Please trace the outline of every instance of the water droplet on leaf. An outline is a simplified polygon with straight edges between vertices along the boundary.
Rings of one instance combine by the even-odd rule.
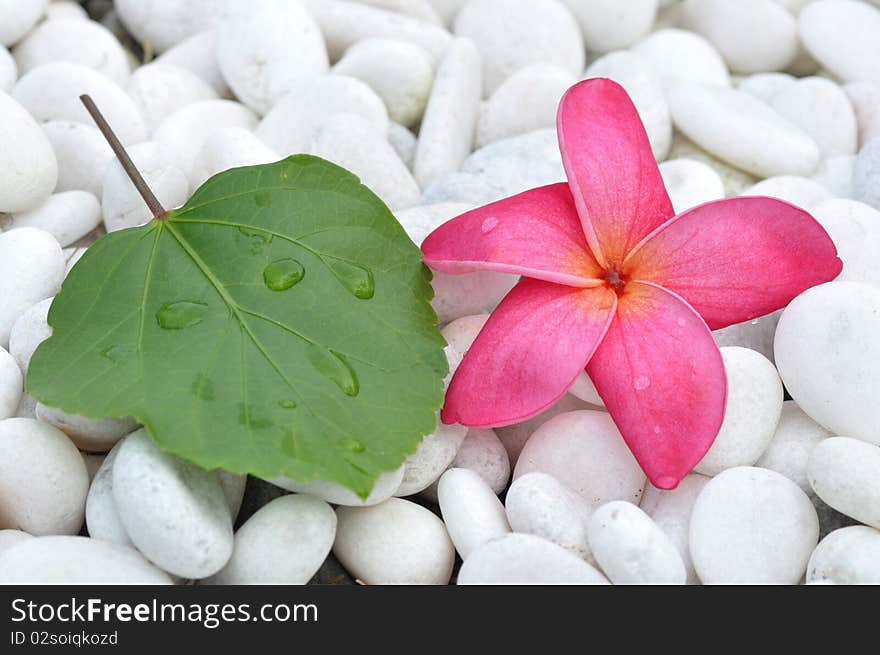
[[[209,401],[214,400],[215,396],[214,385],[212,381],[206,377],[203,373],[199,373],[196,378],[191,388],[192,393],[199,399]]]
[[[240,226],[237,230],[247,237],[254,237],[258,238],[263,242],[267,244],[272,242],[274,235],[258,228],[244,226]]]
[[[164,304],[156,313],[156,318],[160,326],[165,329],[171,329],[175,330],[191,327],[201,323],[208,309],[208,305],[204,303],[191,301],[178,301]]]
[[[634,389],[638,391],[646,389],[651,383],[650,378],[644,375],[638,375],[634,380],[633,385]]]
[[[133,348],[126,345],[115,344],[106,348],[101,351],[101,355],[114,362],[120,362],[129,357],[133,352]]]
[[[364,267],[344,260],[327,258],[328,265],[342,285],[346,287],[356,298],[365,300],[373,297],[375,290],[374,278],[372,272]]]
[[[274,261],[266,266],[263,272],[263,277],[265,285],[270,289],[276,291],[284,291],[294,286],[304,278],[305,271],[301,263],[294,259],[287,258]]]
[[[337,385],[346,395],[354,397],[359,394],[359,383],[355,373],[351,366],[343,355],[316,345],[311,345],[308,350],[308,358],[317,371]]]
[[[297,407],[297,403],[292,400],[286,399],[278,401],[278,405],[281,407],[287,409],[294,409]]]
[[[270,199],[268,191],[259,191],[254,194],[254,198],[255,204],[259,207],[268,207],[270,203]]]
[[[481,230],[484,235],[489,233],[497,227],[499,223],[499,219],[495,217],[488,217],[484,219],[481,225]]]
[[[359,453],[364,452],[366,448],[362,441],[352,439],[343,439],[338,443],[341,447],[352,452]]]

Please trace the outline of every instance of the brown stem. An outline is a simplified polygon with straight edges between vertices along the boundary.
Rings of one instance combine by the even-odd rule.
[[[158,220],[165,220],[167,213],[152,191],[148,186],[127,153],[124,147],[92,99],[89,95],[81,95],[80,99],[107,141],[128,176],[138,191],[152,213],[154,218]]]

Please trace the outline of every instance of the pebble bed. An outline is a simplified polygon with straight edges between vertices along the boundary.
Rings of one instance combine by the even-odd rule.
[[[0,0],[0,583],[249,584],[361,583],[366,584],[719,584],[880,584],[880,0],[418,0],[90,1]],[[766,194],[809,210],[832,236],[845,266],[838,280],[806,291],[782,311],[715,332],[730,382],[726,419],[713,447],[676,490],[662,492],[649,484],[584,373],[557,404],[530,421],[494,430],[439,425],[399,470],[382,475],[366,502],[332,483],[266,480],[204,470],[159,450],[132,419],[91,420],[41,405],[23,392],[30,356],[50,333],[46,313],[67,272],[98,235],[148,221],[150,214],[77,98],[92,95],[164,206],[179,207],[206,178],[230,167],[271,162],[296,151],[322,156],[353,171],[387,203],[416,244],[443,221],[479,205],[565,178],[556,141],[555,112],[562,93],[581,78],[611,77],[627,89],[639,111],[676,211],[726,196]],[[435,276],[436,306],[454,371],[493,308],[516,280],[494,272]]]

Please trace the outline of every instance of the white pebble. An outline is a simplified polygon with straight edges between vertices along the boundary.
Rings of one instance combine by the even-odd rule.
[[[413,168],[417,182],[423,189],[443,175],[456,171],[471,152],[478,118],[481,89],[480,55],[473,43],[466,39],[456,39],[450,46],[439,66],[421,126]]]
[[[697,498],[691,517],[689,542],[691,555],[697,573],[704,584],[796,584],[804,574],[810,554],[818,542],[819,524],[816,512],[809,498],[795,483],[775,472],[751,467],[738,467],[722,472],[707,483]]]
[[[443,523],[437,516],[427,509],[409,501],[393,497],[383,503],[369,507],[337,507],[337,529],[333,552],[343,566],[357,579],[369,585],[388,584],[421,584],[440,585],[449,583],[454,562],[455,550]]]
[[[830,432],[815,422],[800,409],[794,401],[784,401],[781,416],[771,443],[755,465],[778,472],[796,483],[808,494],[813,494],[807,475],[807,465],[812,450],[824,439],[831,436]]]
[[[698,473],[711,476],[736,466],[749,466],[755,463],[766,449],[772,439],[781,414],[783,401],[783,387],[777,371],[770,361],[758,352],[743,347],[722,347],[721,352],[727,377],[727,401],[725,415],[719,432],[708,451],[694,469]]]
[[[776,94],[772,101],[772,107],[782,116],[811,136],[817,144],[822,158],[844,155],[851,155],[856,152],[858,143],[858,131],[855,113],[846,93],[835,83],[821,77],[806,77]]]
[[[855,155],[847,156],[830,157],[822,161],[811,178],[826,187],[834,197],[847,199],[854,198],[853,181],[854,169],[857,158]]]
[[[81,456],[72,442],[59,430],[32,419],[10,418],[0,422],[0,528],[13,528],[22,530],[36,536],[59,534],[76,534],[83,524],[85,503],[89,485],[88,474]]]
[[[84,94],[90,95],[123,144],[127,146],[145,140],[147,133],[146,125],[138,107],[123,89],[103,74],[82,65],[68,62],[54,62],[39,66],[21,77],[13,89],[13,97],[25,107],[38,121],[67,120],[95,125],[79,98]]]
[[[120,446],[112,467],[112,485],[113,497],[120,517],[130,539],[145,556],[169,573],[187,578],[202,578],[214,574],[224,566],[232,553],[233,535],[229,509],[216,473],[207,471],[160,450],[148,437],[144,429],[129,436]]]
[[[649,32],[655,19],[658,7],[658,0],[629,0],[623,3],[618,0],[563,0],[579,22],[587,50],[603,53],[629,47]]]
[[[442,23],[446,25],[451,25],[460,9],[469,0],[428,0],[428,1],[441,19]]]
[[[113,156],[112,150],[96,127],[73,121],[60,120],[43,123],[42,128],[52,146],[58,165],[58,179],[55,192],[78,190],[87,191],[100,198],[102,190],[102,177]]]
[[[656,160],[661,161],[667,157],[672,142],[672,125],[669,106],[666,100],[663,87],[646,60],[629,52],[621,51],[610,53],[593,62],[587,69],[585,76],[609,78],[619,83],[626,91],[635,105],[649,138]]]
[[[736,88],[740,91],[753,96],[768,104],[772,104],[775,97],[779,94],[789,89],[797,84],[798,79],[792,75],[787,73],[773,72],[767,73],[759,73],[747,76],[740,81]]]
[[[229,508],[231,520],[235,522],[239,513],[246,489],[248,476],[245,474],[236,474],[221,470],[217,470],[218,478],[225,498]]]
[[[504,507],[493,491],[479,475],[470,470],[453,468],[444,473],[438,482],[438,497],[441,513],[452,541],[461,557],[465,559],[474,551],[490,540],[511,532]]]
[[[44,20],[69,19],[89,20],[88,14],[84,7],[75,0],[51,0],[45,11]]]
[[[448,425],[441,423],[438,416],[436,429],[433,433],[424,437],[415,452],[407,458],[404,464],[405,470],[403,480],[400,486],[393,495],[401,497],[409,496],[422,491],[430,485],[438,480],[443,473],[452,463],[468,432],[466,427],[456,423]]]
[[[51,144],[24,106],[0,90],[0,142],[4,143],[0,155],[0,213],[22,211],[38,206],[53,192],[58,176],[58,166]]]
[[[557,65],[574,75],[578,75],[583,71],[585,58],[582,33],[575,19],[565,6],[557,0],[473,0],[462,8],[455,21],[454,31],[457,36],[471,39],[480,51],[483,62],[483,96],[489,96],[513,73],[527,64],[548,63]]]
[[[580,372],[568,390],[569,394],[591,405],[604,408],[604,402],[599,395],[598,391],[585,370]]]
[[[282,97],[296,86],[300,80],[315,77],[326,72],[329,64],[323,37],[315,21],[301,3],[284,0],[264,0],[254,5],[243,5],[239,3],[220,22],[216,30],[216,56],[223,76],[240,101],[259,114],[264,114]]]
[[[850,526],[833,531],[820,542],[812,554],[807,569],[806,580],[808,584],[822,583],[843,585],[864,584],[880,585],[880,532],[867,526]]]
[[[710,153],[735,166],[761,177],[780,175],[810,175],[819,163],[819,148],[812,138],[753,96],[728,88],[681,82],[673,86],[668,95],[673,120],[678,128]]]
[[[250,131],[240,127],[229,127],[220,129],[208,136],[193,163],[190,181],[193,188],[197,188],[217,173],[237,167],[272,163],[282,159]]]
[[[853,176],[853,198],[880,210],[880,137],[876,137],[863,146],[854,165]]]
[[[354,0],[354,1],[381,9],[395,12],[418,19],[425,22],[440,25],[442,21],[432,5],[430,0]]]
[[[0,555],[0,584],[11,585],[45,584],[58,585],[169,585],[173,582],[168,575],[152,564],[134,549],[105,541],[76,536],[49,536],[24,541]]]
[[[79,18],[54,18],[40,24],[15,46],[13,52],[20,76],[44,64],[59,61],[64,61],[79,64],[95,70],[104,75],[117,84],[124,85],[130,74],[130,67],[127,54],[115,36],[105,27],[99,23]]]
[[[603,575],[584,560],[552,542],[530,534],[510,533],[487,543],[465,560],[458,574],[457,585],[605,585],[609,582]]]
[[[682,3],[681,16],[681,26],[701,34],[714,44],[724,57],[731,70],[738,73],[750,73],[779,70],[783,70],[793,63],[798,53],[798,33],[797,22],[791,14],[772,0],[740,0],[733,2],[726,0],[686,0]]]
[[[835,433],[870,441],[877,441],[880,422],[880,405],[877,401],[877,390],[880,386],[880,345],[875,337],[880,331],[880,288],[860,283],[844,281],[827,283],[810,289],[793,300],[784,312],[776,332],[775,351],[777,367],[787,390],[802,409],[817,422]]]
[[[48,298],[33,305],[23,312],[16,321],[10,333],[9,352],[13,357],[21,370],[22,375],[26,377],[30,361],[38,346],[51,335],[52,331],[47,322],[47,316],[54,298]]]
[[[661,490],[649,484],[645,491],[639,507],[650,517],[669,538],[678,550],[685,567],[687,584],[700,584],[690,555],[689,542],[690,519],[694,504],[703,487],[709,482],[710,478],[692,472],[686,476],[674,490]]]
[[[832,194],[824,186],[809,178],[794,176],[777,176],[768,178],[745,190],[741,195],[746,196],[766,196],[781,199],[804,209],[810,210],[832,198]]]
[[[101,222],[101,206],[95,195],[87,191],[72,190],[53,194],[42,204],[28,211],[13,214],[6,220],[0,219],[0,225],[5,230],[27,227],[38,228],[52,234],[62,247],[67,247],[80,239],[96,228]]]
[[[119,18],[130,33],[141,43],[147,43],[154,52],[163,52],[192,35],[215,26],[233,4],[230,0],[189,0],[182,2],[175,0],[152,0],[146,3],[141,0],[115,0],[114,6]]]
[[[0,45],[10,46],[20,40],[39,20],[43,15],[50,0],[0,0]]]
[[[389,143],[406,166],[411,170],[413,166],[417,144],[417,137],[411,130],[395,122],[390,122],[387,139]]]
[[[822,225],[834,242],[844,268],[835,281],[851,281],[867,283],[880,288],[880,212],[860,202],[849,200],[838,199],[828,201],[812,208],[811,212],[818,222]]]
[[[223,569],[206,581],[207,584],[235,585],[270,584],[302,585],[307,583],[320,567],[330,551],[335,539],[337,516],[329,505],[316,497],[302,494],[284,496],[270,501],[249,518],[236,532],[233,554]]]
[[[814,492],[828,505],[840,512],[872,527],[880,529],[880,447],[872,443],[846,437],[832,437],[822,441],[812,450],[807,467],[807,475]],[[875,441],[880,443],[880,435],[875,434]]]
[[[198,102],[217,99],[217,94],[211,86],[193,72],[179,66],[156,62],[137,68],[130,77],[125,87],[127,93],[137,104],[144,118],[148,131],[152,134],[164,119],[185,106]]]
[[[505,506],[510,526],[514,532],[535,535],[558,545],[593,564],[587,533],[587,523],[591,509],[582,497],[562,484],[551,476],[540,472],[532,472],[517,478],[511,485],[506,495]]]
[[[612,500],[625,500],[635,503],[639,502],[646,480],[645,475],[623,440],[611,417],[605,412],[588,410],[563,413],[547,421],[531,435],[521,453],[514,471],[514,480],[532,471],[547,473],[585,498],[593,508]]]
[[[807,49],[820,64],[845,81],[862,80],[880,82],[880,41],[877,37],[880,32],[880,10],[854,0],[820,0],[809,5],[800,13],[799,20],[801,38]]]
[[[210,86],[218,96],[225,97],[232,94],[220,70],[215,51],[216,36],[214,30],[206,30],[190,36],[165,52],[152,63],[159,65],[168,65],[186,69],[194,74]]]
[[[593,555],[610,581],[615,584],[661,584],[678,585],[685,584],[687,575],[683,561],[674,543],[647,514],[633,504],[623,501],[613,501],[601,506],[593,512],[588,529],[589,542]]]
[[[67,413],[62,410],[38,403],[35,412],[38,419],[63,431],[77,446],[81,450],[89,452],[105,452],[111,449],[121,438],[137,429],[138,425],[132,417],[118,418],[106,418],[96,419]]]
[[[15,545],[34,538],[32,535],[22,531],[14,529],[2,529],[0,532],[0,560],[2,557],[3,553],[11,548]]]
[[[723,183],[720,177],[711,167],[704,163],[693,159],[681,158],[664,161],[659,165],[660,173],[676,214],[680,214],[688,209],[707,202],[721,199],[725,196]]]
[[[669,87],[676,81],[681,80],[725,86],[731,86],[730,76],[725,63],[720,54],[714,46],[698,34],[686,30],[676,29],[663,29],[652,33],[633,47],[632,52],[647,62],[659,77],[664,87]]]
[[[18,77],[18,72],[16,63],[9,51],[0,43],[0,92],[9,93],[13,87]]]
[[[441,333],[448,344],[446,350],[450,368],[449,379],[454,373],[489,318],[489,314],[475,314],[462,317],[451,322],[442,329]]]
[[[355,113],[370,121],[378,133],[384,135],[388,129],[387,111],[381,98],[364,83],[351,77],[339,75],[330,75],[302,83],[299,87],[280,100],[263,118],[254,133],[273,150],[282,156],[305,152],[316,132],[332,113]]]
[[[148,185],[152,190],[161,204],[168,210],[183,205],[189,197],[190,187],[187,176],[161,144],[151,141],[138,144],[126,150]],[[109,232],[143,224],[153,217],[150,211],[118,161],[114,158],[107,167],[103,180],[102,209],[105,228]]]
[[[410,128],[419,122],[425,110],[434,80],[434,62],[430,53],[413,43],[384,39],[366,39],[353,45],[333,68],[333,73],[358,79],[369,85],[384,102],[391,120]]]
[[[383,473],[377,478],[371,491],[366,499],[362,499],[352,491],[337,483],[315,480],[303,483],[283,477],[275,478],[268,481],[288,491],[313,495],[335,505],[359,507],[372,506],[383,502],[392,497],[400,486],[404,476],[405,466],[401,465],[396,471]]]
[[[132,542],[123,524],[116,506],[113,493],[113,466],[122,442],[114,448],[107,455],[91,482],[86,502],[85,515],[86,525],[89,535],[93,538],[133,547]]]
[[[736,195],[758,181],[753,175],[735,167],[717,158],[693,142],[676,128],[673,133],[673,141],[670,151],[669,158],[687,158],[697,160],[710,166],[722,179],[726,195]]]
[[[859,148],[875,137],[880,137],[880,82],[860,81],[855,81],[844,85],[843,89],[852,104],[857,120],[859,139]],[[2,81],[0,81],[0,89],[2,89]]]
[[[14,416],[22,396],[23,390],[23,376],[18,364],[6,349],[0,347],[0,421]]]
[[[467,434],[452,463],[451,467],[467,469],[473,471],[479,475],[498,496],[506,487],[510,477],[510,464],[507,452],[493,429],[480,429],[472,428],[467,430]]]
[[[59,244],[49,233],[33,228],[23,228],[0,234],[0,297],[3,301],[0,305],[0,347],[8,348],[10,335],[14,323],[25,310],[40,301],[56,294],[60,288],[64,273],[65,261]]]

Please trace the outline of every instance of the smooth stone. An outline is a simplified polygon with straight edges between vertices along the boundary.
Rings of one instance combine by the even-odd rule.
[[[838,199],[828,201],[812,208],[811,213],[827,232],[834,242],[839,257],[843,263],[843,269],[835,281],[849,281],[860,282],[880,287],[880,212],[862,203],[852,200]]]
[[[481,107],[476,134],[476,146],[481,147],[502,139],[520,135],[542,128],[551,128],[555,126],[558,105],[565,92],[576,83],[577,78],[564,68],[550,64],[534,64],[519,69],[504,81]]]
[[[689,546],[694,566],[703,584],[797,584],[805,572],[809,557],[818,540],[819,524],[815,509],[806,494],[793,482],[775,472],[753,467],[739,467],[725,470],[708,482],[698,496],[691,515]]]
[[[17,42],[34,27],[44,14],[49,0],[0,0],[0,45],[10,46]]]
[[[481,89],[480,54],[473,42],[466,39],[456,39],[450,46],[445,56],[439,63],[434,83],[422,121],[413,166],[415,179],[423,189],[442,176],[457,171],[471,152],[474,141],[480,105]]]
[[[146,125],[138,107],[122,88],[105,75],[83,65],[67,62],[53,62],[38,67],[21,76],[13,89],[13,97],[27,109],[37,121],[44,122],[56,120],[65,120],[94,125],[93,120],[79,99],[82,94],[90,95],[122,143],[127,146],[145,141],[147,134]]]
[[[14,546],[23,542],[35,538],[31,535],[22,531],[14,529],[2,529],[0,532],[0,559],[2,559],[3,553]]]
[[[577,20],[583,33],[584,42],[588,51],[602,53],[630,47],[650,31],[656,17],[658,6],[658,0],[632,0],[622,3],[617,0],[563,0]]]
[[[90,537],[128,546],[134,547],[118,512],[113,493],[113,466],[119,450],[119,445],[110,450],[91,482],[86,501],[85,516],[86,526]]]
[[[14,416],[22,396],[23,390],[23,378],[22,373],[16,361],[5,348],[0,347],[0,421]]]
[[[457,14],[468,0],[428,0],[432,7],[441,19],[442,23],[448,26],[452,25]]]
[[[809,178],[794,176],[776,176],[765,179],[746,190],[740,195],[747,196],[764,196],[780,199],[807,210],[812,210],[815,206],[819,205],[832,198],[831,192],[819,183]]]
[[[783,475],[794,482],[809,495],[814,494],[807,475],[807,466],[811,452],[817,445],[832,434],[805,414],[793,400],[784,401],[780,419],[773,437],[768,447],[756,463],[756,466],[775,471]]]
[[[746,93],[755,97],[772,106],[774,98],[781,93],[797,85],[798,79],[791,74],[778,72],[769,72],[750,75],[741,80],[736,87],[739,91]]]
[[[138,428],[138,424],[132,417],[116,418],[106,418],[96,419],[67,413],[62,410],[38,403],[35,411],[37,419],[61,430],[75,443],[80,450],[91,452],[108,452],[120,439]]]
[[[354,0],[362,4],[366,4],[381,9],[398,13],[418,19],[431,24],[441,25],[443,22],[432,4],[430,0]]]
[[[532,534],[511,533],[490,541],[469,556],[460,567],[457,580],[458,585],[605,585],[609,582],[601,573],[581,558],[560,546]]]
[[[702,459],[694,468],[696,472],[709,476],[716,475],[724,470],[739,466],[749,466],[755,463],[767,448],[776,430],[782,409],[784,392],[781,380],[773,364],[758,352],[743,347],[724,347],[720,349],[727,377],[727,399],[725,415],[720,429],[713,443]]]
[[[36,420],[35,410],[37,402],[35,398],[25,392],[22,394],[20,402],[15,414],[14,418],[23,418]]]
[[[193,72],[180,66],[167,64],[157,61],[135,69],[125,87],[127,93],[137,104],[144,118],[148,131],[152,134],[166,118],[184,107],[197,102],[217,99],[218,95],[212,86]]]
[[[490,487],[475,471],[453,468],[444,472],[438,483],[438,499],[441,513],[450,537],[458,553],[464,559],[481,546],[491,540],[510,532],[510,528],[505,511],[504,506]]]
[[[806,577],[807,584],[823,583],[843,585],[866,584],[880,585],[880,531],[864,526],[852,526],[839,529],[829,534],[818,544],[809,561]]]
[[[690,521],[694,503],[705,485],[709,482],[710,478],[696,473],[691,473],[686,476],[674,490],[661,490],[649,484],[646,488],[640,503],[640,507],[670,539],[677,549],[686,570],[686,584],[701,584],[690,556],[689,541]]]
[[[673,131],[673,140],[669,155],[669,160],[680,158],[692,159],[707,164],[718,174],[722,181],[727,196],[737,195],[759,180],[751,174],[734,167],[710,154],[677,130]]]
[[[438,413],[436,429],[433,433],[424,437],[413,454],[408,456],[404,463],[404,477],[400,486],[393,495],[400,497],[408,496],[421,492],[439,479],[453,461],[467,434],[468,430],[465,426],[458,424],[445,425],[441,422]]]
[[[848,199],[854,198],[853,179],[857,156],[841,156],[828,158],[822,161],[811,178],[821,184],[830,191],[834,197]]]
[[[612,500],[625,500],[638,503],[647,480],[644,473],[629,450],[610,416],[603,411],[586,410],[563,413],[547,421],[530,436],[517,461],[513,476],[514,480],[532,471],[540,471],[555,477],[558,481],[580,494],[593,508]]]
[[[436,295],[432,300],[432,306],[437,314],[440,322],[449,322],[461,317],[491,311],[519,280],[515,276],[487,271],[480,271],[458,275],[435,272],[432,283]]]
[[[0,92],[9,93],[13,87],[18,77],[18,72],[16,63],[9,51],[0,43]]]
[[[388,142],[385,134],[378,131],[370,121],[355,113],[336,113],[327,118],[316,132],[308,149],[309,153],[333,162],[352,172],[393,210],[411,207],[419,201],[421,191],[412,174]]]
[[[195,160],[206,140],[211,134],[223,128],[238,127],[251,130],[256,127],[258,120],[254,112],[238,102],[220,99],[197,102],[188,105],[171,114],[160,123],[153,135],[153,140],[160,145],[184,173],[191,177]]]
[[[217,471],[220,484],[229,508],[231,520],[235,523],[244,499],[244,495],[246,490],[248,476],[245,474],[236,474],[221,470]]]
[[[674,28],[655,31],[632,47],[631,51],[649,64],[666,89],[679,80],[725,86],[731,86],[730,76],[726,64],[717,49],[707,40],[694,32]]]
[[[685,584],[687,576],[685,566],[675,544],[646,513],[633,504],[623,501],[612,501],[601,506],[593,512],[587,529],[591,550],[601,569],[613,584],[656,584],[679,585]]]
[[[506,450],[493,429],[486,429],[470,428],[453,461],[451,467],[471,470],[478,474],[497,495],[505,489],[510,478],[510,461]]]
[[[389,584],[419,584],[442,585],[449,583],[455,558],[455,550],[443,522],[429,510],[405,499],[391,498],[380,504],[368,507],[337,507],[337,530],[332,552],[355,578],[368,585]]]
[[[56,184],[58,175],[58,165],[50,142],[25,107],[4,92],[0,91],[0,142],[4,143],[0,155],[0,213],[23,211],[39,205],[51,194]]]
[[[697,160],[683,158],[668,160],[660,163],[659,167],[662,178],[675,212],[679,214],[698,205],[708,202],[722,199],[725,195],[723,182],[718,174],[708,165]]]
[[[114,156],[109,145],[96,127],[73,121],[62,120],[46,122],[41,126],[51,145],[56,157],[58,168],[58,178],[55,192],[79,190],[87,191],[99,198],[102,192],[102,178],[107,167]]]
[[[223,569],[202,584],[238,585],[271,584],[304,585],[311,579],[329,554],[335,538],[337,518],[332,508],[325,502],[313,496],[299,494],[284,496],[271,501],[250,517],[236,532],[233,554]]]
[[[388,141],[397,154],[407,167],[412,171],[417,145],[417,137],[412,131],[404,126],[394,122],[389,123],[388,137]]]
[[[441,27],[412,17],[397,14],[358,3],[339,0],[305,0],[306,7],[319,25],[323,34],[331,61],[338,61],[349,47],[361,40],[372,38],[384,38],[406,41],[421,46],[431,53],[435,59],[441,58],[448,47],[451,39],[449,32]]]
[[[880,40],[876,37],[880,30],[880,11],[864,3],[853,0],[820,0],[809,5],[800,13],[799,20],[801,38],[806,48],[820,64],[845,81],[862,80],[880,82]]]
[[[358,79],[369,85],[384,102],[391,120],[406,127],[412,127],[419,122],[425,110],[434,80],[434,63],[431,54],[423,48],[412,43],[385,39],[367,39],[354,44],[333,68],[333,73]]]
[[[6,231],[23,227],[39,228],[53,235],[62,248],[73,244],[96,228],[101,222],[101,206],[95,195],[87,191],[73,190],[53,194],[42,204],[30,210],[13,214],[6,219],[0,218],[0,227]]]
[[[226,564],[233,550],[233,531],[228,506],[216,473],[203,470],[191,463],[159,450],[143,429],[128,436],[119,448],[112,469],[112,494],[121,520],[130,539],[143,554],[165,571],[186,578],[204,578],[216,573]]]
[[[780,91],[774,96],[771,105],[779,114],[813,138],[819,147],[821,158],[854,154],[858,146],[858,128],[855,114],[852,105],[843,89],[833,82],[819,77],[807,77]]]
[[[386,135],[389,125],[387,110],[381,98],[363,82],[351,77],[339,75],[328,75],[313,80],[301,82],[298,88],[284,96],[262,119],[255,131],[256,136],[281,156],[305,152],[318,129],[334,113],[356,113],[370,122],[379,134]]]
[[[681,7],[681,26],[702,35],[716,46],[733,72],[744,74],[769,71],[783,70],[793,63],[798,53],[798,27],[796,19],[786,10],[771,0],[740,0],[733,2],[726,0],[684,0]]]
[[[787,121],[767,105],[750,95],[732,89],[680,82],[673,86],[668,95],[673,120],[678,128],[703,148],[728,163],[761,177],[770,177],[776,175],[810,175],[819,163],[819,148],[811,137]]]
[[[218,97],[225,97],[232,94],[220,70],[216,55],[216,32],[212,29],[199,32],[185,39],[161,54],[153,63],[157,65],[168,65],[183,68],[191,72],[210,85]]]
[[[80,19],[89,20],[88,12],[75,0],[52,0],[46,8],[44,20],[69,19]]]
[[[823,501],[836,510],[874,528],[880,529],[880,446],[880,431],[876,431],[873,443],[847,437],[831,437],[822,441],[811,452],[807,468],[807,474],[812,488]]]
[[[127,30],[141,43],[148,42],[153,52],[164,52],[185,39],[204,30],[213,28],[228,11],[233,3],[229,0],[189,0],[182,2],[175,0],[152,0],[146,3],[141,0],[114,0],[114,8],[119,18]]]
[[[319,76],[328,70],[329,62],[323,36],[316,22],[301,3],[284,0],[265,0],[251,5],[236,5],[219,23],[216,29],[216,55],[221,72],[238,99],[244,104],[259,114],[264,114],[283,96],[297,86],[300,80]]]
[[[37,536],[57,534],[76,534],[83,524],[85,503],[89,485],[88,473],[77,449],[64,433],[53,427],[32,419],[22,418],[10,418],[0,422],[0,528],[16,528]]]
[[[877,427],[880,423],[880,404],[877,399],[880,386],[880,346],[875,337],[880,331],[880,288],[856,282],[844,281],[828,283],[811,288],[793,300],[785,310],[778,326],[775,341],[776,364],[784,384],[790,395],[811,418],[834,433],[871,441],[879,440]]]
[[[604,408],[604,402],[601,398],[593,382],[585,370],[580,372],[568,390],[568,393],[577,398],[596,407]]]
[[[30,361],[38,346],[53,333],[47,321],[48,313],[54,298],[48,298],[33,305],[23,312],[16,321],[10,333],[9,352],[13,357],[18,365],[22,374],[26,378]]]
[[[880,82],[873,82],[861,80],[844,84],[843,89],[852,105],[856,116],[858,128],[858,142],[860,148],[869,142],[872,138],[880,137]],[[0,83],[0,89],[2,89],[2,83]]]
[[[198,188],[214,175],[232,168],[272,163],[282,159],[249,130],[241,127],[228,127],[220,129],[208,136],[193,162],[190,181],[193,188]]]
[[[579,26],[567,7],[557,0],[471,0],[457,15],[453,30],[456,36],[468,38],[474,42],[482,55],[483,67],[483,96],[488,97],[513,73],[524,66],[537,63],[555,64],[575,75],[579,75],[584,69],[585,58],[583,37]]]
[[[862,148],[855,163],[853,174],[853,195],[854,199],[862,202],[880,211],[880,137],[875,137]]]
[[[337,483],[318,480],[314,480],[307,482],[300,482],[284,477],[275,478],[268,481],[273,484],[291,492],[314,495],[332,504],[344,506],[363,507],[376,505],[385,501],[392,497],[400,486],[403,480],[405,472],[405,465],[401,465],[396,471],[382,473],[376,480],[370,493],[366,499],[362,499],[352,491]]]
[[[0,554],[0,584],[11,585],[29,585],[38,584],[63,585],[173,585],[171,578],[133,549],[106,541],[77,536],[47,536],[25,541]]]
[[[594,564],[587,535],[587,524],[591,509],[583,498],[551,476],[540,472],[532,472],[517,478],[508,489],[505,499],[505,507],[510,527],[514,532],[534,535],[551,542]]]
[[[14,323],[25,310],[40,301],[56,294],[60,288],[63,279],[65,264],[61,249],[57,241],[47,232],[34,228],[21,228],[10,232],[0,233],[0,298],[4,299],[0,306],[0,347],[8,348],[10,336]]]
[[[90,485],[103,462],[106,458],[106,453],[88,453],[80,451],[89,477]]]
[[[88,248],[86,247],[75,247],[71,248],[68,248],[61,250],[66,261],[65,278],[82,257]]]
[[[163,145],[153,141],[138,144],[127,149],[130,157],[148,185],[164,208],[171,209],[183,205],[189,197],[190,185],[187,176]],[[103,178],[102,209],[105,229],[109,232],[140,225],[150,220],[153,216],[118,161],[114,158],[108,166]]]
[[[601,77],[611,79],[619,83],[626,91],[632,100],[647,132],[655,158],[659,161],[666,159],[672,142],[672,122],[663,87],[647,61],[629,51],[611,52],[594,61],[586,70],[585,77]]]
[[[105,27],[99,23],[79,18],[54,18],[41,23],[16,45],[13,51],[20,76],[44,64],[60,61],[75,63],[88,67],[104,75],[117,84],[124,85],[130,74],[130,66],[126,52],[115,36]]]

